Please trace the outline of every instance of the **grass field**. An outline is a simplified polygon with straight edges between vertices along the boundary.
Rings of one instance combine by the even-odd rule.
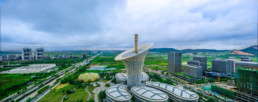
[[[2,99],[8,95],[8,94],[12,94],[25,87],[25,86],[29,86],[26,84],[31,81],[32,81],[33,78],[32,77],[20,74],[0,74],[0,99]]]
[[[107,68],[117,68],[116,70],[108,71],[87,71],[89,72],[93,72],[97,73],[104,72],[119,72],[120,70],[125,68],[125,65],[121,62],[123,61],[115,61],[114,58],[120,53],[114,52],[115,53],[107,52],[98,57],[94,60],[92,62],[93,65],[107,65]]]
[[[110,80],[103,80],[105,79],[102,80],[100,81],[105,83]]]
[[[71,90],[75,88],[77,86],[73,85],[69,84],[70,83],[66,83],[64,84],[60,84],[58,85],[50,92],[41,99],[40,98],[39,102],[49,102],[51,100],[53,102],[58,102],[62,100],[63,96],[66,93],[63,93],[63,90]],[[86,91],[85,92],[85,88],[79,88],[74,90],[74,93],[69,94],[66,96],[67,98],[68,99],[63,102],[72,102],[81,101],[86,102],[88,97],[88,95]],[[96,87],[92,87],[90,89],[92,90]],[[94,98],[94,94],[92,92],[93,96],[92,98]]]
[[[65,93],[63,93],[63,90],[70,90],[75,88],[75,86],[73,85],[68,84],[68,85],[59,84],[54,90],[50,92],[38,101],[41,102],[49,102],[51,100],[53,102],[60,102],[62,100],[63,96]]]
[[[80,89],[76,89],[74,93],[67,95],[68,100],[63,101],[66,102],[71,102],[79,101],[83,100],[81,101],[86,102],[88,97],[88,95],[85,89],[86,88],[78,88]]]

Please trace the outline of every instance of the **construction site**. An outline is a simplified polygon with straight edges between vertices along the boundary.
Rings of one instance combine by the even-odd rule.
[[[211,90],[220,94],[238,101],[247,102],[257,102],[258,100],[258,72],[257,67],[250,67],[248,68],[237,68],[236,80],[236,84],[230,83],[222,83],[211,85]]]

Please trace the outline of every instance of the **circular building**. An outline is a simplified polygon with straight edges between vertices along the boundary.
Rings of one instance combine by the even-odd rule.
[[[117,73],[115,76],[117,83],[119,83],[126,84],[127,78],[127,73]],[[143,84],[147,83],[145,82],[149,80],[149,78],[148,73],[147,75],[144,71],[143,73],[142,71],[141,80]]]
[[[153,88],[145,86],[135,86],[131,88],[131,92],[135,101],[138,102],[166,102],[168,101],[168,97],[166,93],[163,92]]]
[[[121,84],[118,84],[114,85],[110,87],[105,91],[107,96],[107,101],[110,102],[130,102],[132,97],[128,91],[127,92],[127,88],[126,85]]]
[[[79,81],[84,82],[86,82],[84,83],[91,81],[89,82],[93,82],[99,79],[101,77],[96,73],[83,73],[85,74],[81,74],[78,78]]]
[[[127,78],[127,77],[126,73],[116,73],[115,75],[116,81],[117,83],[121,83],[126,84]]]
[[[198,102],[199,97],[200,96],[195,93],[191,91],[178,87],[163,83],[157,82],[148,82],[150,81],[146,82],[146,86],[154,88],[162,91],[168,94],[168,95],[171,100],[183,102]]]

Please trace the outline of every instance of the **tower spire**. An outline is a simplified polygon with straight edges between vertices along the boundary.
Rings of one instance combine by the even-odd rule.
[[[138,34],[135,34],[135,53],[138,53]]]

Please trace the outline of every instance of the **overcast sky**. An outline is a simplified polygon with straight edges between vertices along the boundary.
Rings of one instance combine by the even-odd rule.
[[[139,43],[154,43],[154,48],[162,48],[160,47],[183,49],[187,48],[200,49],[240,49],[248,46],[257,44],[257,28],[258,0],[126,0],[42,0],[1,0],[1,44],[2,50],[11,50],[20,49],[24,47],[29,47],[34,48],[39,47],[43,47],[48,50],[56,50],[99,49],[128,48],[134,46],[134,34],[139,33]]]

